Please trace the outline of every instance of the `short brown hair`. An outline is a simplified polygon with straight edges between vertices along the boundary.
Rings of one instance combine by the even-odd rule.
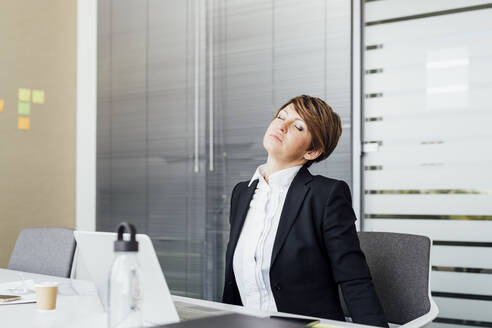
[[[339,115],[333,111],[331,107],[319,98],[306,95],[301,95],[291,99],[282,105],[275,115],[276,118],[280,111],[292,103],[295,110],[302,118],[305,122],[312,136],[312,146],[307,150],[322,150],[321,154],[316,159],[308,161],[304,166],[308,167],[314,162],[319,162],[327,158],[333,152],[336,147],[342,132],[342,125]]]

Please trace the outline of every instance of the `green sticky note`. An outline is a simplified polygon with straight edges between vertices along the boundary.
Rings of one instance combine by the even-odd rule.
[[[18,105],[18,114],[21,115],[26,115],[24,116],[30,115],[30,103],[23,102],[19,102]]]
[[[39,104],[44,104],[45,100],[45,94],[44,90],[32,90],[32,103]]]
[[[18,96],[20,102],[30,102],[31,100],[31,89],[19,88]]]

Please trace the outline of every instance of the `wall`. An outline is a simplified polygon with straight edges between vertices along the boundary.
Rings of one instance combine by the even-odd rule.
[[[76,1],[60,0],[35,1],[31,0],[2,1],[0,12],[0,98],[5,102],[0,116],[0,267],[6,267],[18,234],[23,228],[35,226],[60,226],[73,228],[75,223],[75,138],[76,64]],[[30,113],[26,115],[18,115],[18,88],[39,89],[45,91],[45,102],[40,104],[29,101]],[[18,130],[19,116],[30,119],[30,130]]]
[[[77,87],[76,148],[76,230],[95,231],[96,183],[96,104],[97,82],[97,0],[77,0]]]

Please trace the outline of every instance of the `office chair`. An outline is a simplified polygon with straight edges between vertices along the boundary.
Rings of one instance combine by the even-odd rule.
[[[438,308],[432,298],[430,288],[430,255],[432,243],[431,239],[425,236],[384,232],[358,232],[361,248],[365,255],[373,280],[374,285],[387,319],[391,326],[398,325],[405,328],[414,328],[428,326],[438,315]],[[340,293],[345,316],[349,317],[350,315]]]
[[[8,269],[64,277],[68,278],[70,276],[76,243],[73,234],[73,230],[64,228],[52,227],[39,227],[37,228],[26,228],[21,231],[18,237],[8,265]]]

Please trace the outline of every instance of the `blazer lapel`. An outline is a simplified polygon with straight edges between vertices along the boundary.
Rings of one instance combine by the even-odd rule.
[[[233,268],[231,267],[234,252],[247,214],[251,200],[253,196],[259,181],[257,178],[249,187],[244,190],[242,190],[240,195],[238,198],[238,203],[236,213],[235,212],[236,217],[232,224],[229,242],[230,242],[230,255],[226,264],[229,268]]]
[[[312,180],[312,176],[309,172],[306,167],[303,166],[298,173],[292,182],[287,193],[284,203],[275,240],[272,253],[271,266],[272,267],[284,243],[289,232],[297,217],[298,212],[303,202],[306,195],[310,188],[306,184]]]

